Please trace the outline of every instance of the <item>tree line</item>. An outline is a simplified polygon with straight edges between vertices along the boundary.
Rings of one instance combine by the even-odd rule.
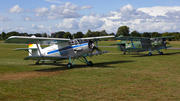
[[[62,31],[51,33],[51,35],[49,35],[46,33],[40,33],[32,34],[24,33],[20,33],[15,31],[9,32],[8,33],[2,32],[0,35],[0,40],[6,40],[8,37],[13,36],[30,36],[35,35],[37,37],[43,37],[60,38],[68,38],[72,39],[74,38],[78,38],[93,37],[100,36],[115,35],[116,37],[122,35],[126,36],[143,37],[154,37],[171,36],[175,36],[175,38],[168,39],[171,40],[176,40],[176,41],[180,40],[180,33],[178,32],[166,32],[162,33],[154,32],[149,32],[139,33],[139,32],[135,30],[131,32],[130,33],[129,27],[125,26],[120,26],[118,29],[116,34],[112,32],[113,33],[108,33],[104,30],[100,31],[94,31],[88,30],[85,34],[80,31],[72,34],[70,32],[66,32]]]

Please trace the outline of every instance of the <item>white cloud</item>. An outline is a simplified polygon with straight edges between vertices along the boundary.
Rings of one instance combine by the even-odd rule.
[[[55,0],[46,0],[44,1],[55,3],[63,3],[61,1]]]
[[[36,14],[36,16],[45,16],[49,14],[50,13],[48,9],[49,8],[42,7],[43,8],[38,7],[40,8],[36,8],[34,11]]]
[[[180,11],[180,6],[169,7],[163,6],[156,6],[154,7],[149,7],[139,8],[136,10],[142,11],[151,15],[152,16],[156,16],[160,15],[163,16],[167,16],[165,14],[170,11]]]
[[[37,26],[34,24],[32,24],[32,28],[35,29],[43,29],[44,27],[44,25]]]
[[[0,30],[2,32],[9,32],[10,30],[10,28],[8,27],[4,28],[6,27],[1,27]]]
[[[32,21],[32,17],[26,16],[27,17],[23,17],[24,21]]]
[[[89,29],[93,29],[101,27],[105,22],[101,20],[100,16],[98,15],[94,16],[88,16],[90,17],[86,16],[83,16],[80,20],[79,25],[80,29],[84,29],[88,30]]]
[[[89,9],[93,8],[93,7],[89,5],[87,6],[82,6],[81,9]]]
[[[7,22],[9,22],[11,20],[7,17],[0,17],[0,21]]]
[[[83,16],[81,15],[77,12],[77,11],[85,9],[90,9],[93,7],[91,6],[84,6],[80,7],[77,5],[75,5],[69,2],[67,2],[63,5],[58,5],[60,6],[52,5],[50,7],[50,11],[48,8],[44,7],[40,8],[40,7],[35,9],[34,12],[36,16],[45,17],[49,20],[64,18],[75,18]]]
[[[62,29],[78,29],[79,28],[78,23],[78,21],[74,18],[70,18],[68,19],[64,19],[62,24],[60,21],[60,23],[55,25],[57,28]]]
[[[33,10],[33,13],[34,11],[36,18],[27,16],[23,17],[24,21],[33,21],[31,20],[39,21],[56,20],[60,23],[53,23],[54,21],[47,26],[43,25],[38,25],[32,24],[32,29],[26,29],[26,31],[35,32],[33,33],[42,32],[52,32],[61,30],[68,31],[75,33],[75,32],[80,31],[87,32],[88,29],[95,31],[98,31],[105,30],[109,33],[113,32],[116,33],[119,26],[127,25],[130,29],[130,31],[136,30],[140,32],[151,32],[155,31],[159,32],[172,31],[180,31],[180,6],[169,7],[161,6],[151,7],[147,8],[147,7],[135,9],[132,5],[128,4],[122,7],[117,10],[112,11],[106,14],[97,14],[92,12],[87,15],[80,14],[78,11],[85,9],[90,9],[93,7],[91,6],[80,6],[67,2],[65,3],[60,5],[50,5],[48,9],[48,7],[39,7]],[[19,13],[24,11],[23,9],[18,6],[20,5],[16,5],[9,10],[10,13]],[[12,21],[7,17],[0,17],[0,23],[4,23],[10,21]],[[18,28],[12,30],[20,30],[24,29],[25,31],[25,28],[18,27]],[[47,0],[47,1],[51,2],[56,0]],[[6,30],[1,28],[1,30]],[[57,19],[61,19],[62,20],[57,20]]]
[[[24,9],[20,7],[18,6],[20,5],[16,5],[8,10],[10,11],[8,12],[13,13],[20,13],[24,11]]]

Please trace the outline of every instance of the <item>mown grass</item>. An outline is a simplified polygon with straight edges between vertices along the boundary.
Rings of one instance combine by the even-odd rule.
[[[90,67],[83,63],[79,62],[75,64],[73,69],[66,69],[67,60],[62,61],[55,64],[47,63],[39,65],[34,65],[35,61],[26,61],[22,59],[27,56],[28,53],[25,51],[11,51],[16,48],[27,47],[27,45],[20,45],[0,44],[0,48],[1,52],[0,57],[0,78],[6,75],[7,79],[0,80],[0,100],[94,100],[158,100],[180,100],[180,63],[179,65],[180,50],[171,50],[163,51],[165,55],[159,55],[155,52],[152,57],[147,55],[148,52],[143,52],[139,54],[130,54],[124,55],[119,51],[115,48],[100,48],[103,50],[109,50],[110,52],[102,55],[94,56],[91,58],[88,57],[88,60],[94,63],[93,67]],[[25,78],[21,77],[19,79],[15,79],[16,75],[21,74],[20,76],[30,73],[35,73],[33,72],[38,72],[39,74],[48,74],[43,77],[37,76],[29,78]],[[51,73],[56,73],[52,75],[48,75]],[[8,75],[13,78],[7,78]],[[107,44],[111,43],[107,41]]]

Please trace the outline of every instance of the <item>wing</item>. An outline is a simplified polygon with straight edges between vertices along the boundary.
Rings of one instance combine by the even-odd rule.
[[[79,39],[86,40],[90,40],[90,39],[94,40],[98,40],[104,38],[112,38],[116,36],[111,35],[113,36],[106,36],[94,37],[82,38]]]
[[[60,60],[70,58],[67,56],[28,56],[23,59],[25,60],[52,60],[50,61],[56,60]]]
[[[145,40],[149,40],[149,38],[147,37],[139,37],[125,36],[118,36],[120,37],[116,37],[115,40],[119,40],[128,41],[138,41]]]
[[[52,38],[38,37],[32,37],[18,36],[12,36],[5,40],[5,43],[15,43],[30,44],[38,44],[36,43],[40,44],[45,43],[55,42],[56,41],[58,43],[69,42],[70,40],[71,39],[59,38]]]

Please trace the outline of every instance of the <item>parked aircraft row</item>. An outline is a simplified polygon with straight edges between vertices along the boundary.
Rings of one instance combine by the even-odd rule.
[[[95,37],[81,38],[75,39],[57,38],[53,38],[37,37],[33,36],[29,37],[21,36],[12,36],[5,40],[5,43],[16,43],[29,44],[29,48],[19,48],[14,50],[25,50],[29,52],[29,56],[28,56],[23,59],[28,60],[33,60],[37,61],[36,64],[39,64],[39,62],[52,61],[55,63],[56,61],[60,61],[66,59],[70,60],[69,61],[68,65],[67,63],[67,68],[72,68],[76,61],[78,60],[90,66],[94,65],[93,64],[92,61],[88,61],[86,57],[88,56],[101,55],[102,53],[106,53],[110,51],[101,51],[98,47],[98,41],[103,38],[112,38],[116,36],[105,36]],[[163,55],[163,52],[159,51],[162,49],[166,49],[172,46],[166,46],[167,44],[166,39],[174,37],[175,36],[157,37],[153,38],[143,37],[120,36],[115,38],[118,42],[115,44],[111,44],[113,45],[117,45],[118,49],[118,50],[123,51],[125,55],[127,51],[128,52],[136,52],[149,51],[148,55],[151,56],[154,51],[158,51],[160,55]],[[41,44],[50,44],[50,46],[43,48],[42,49]],[[127,41],[131,41],[128,44]]]

